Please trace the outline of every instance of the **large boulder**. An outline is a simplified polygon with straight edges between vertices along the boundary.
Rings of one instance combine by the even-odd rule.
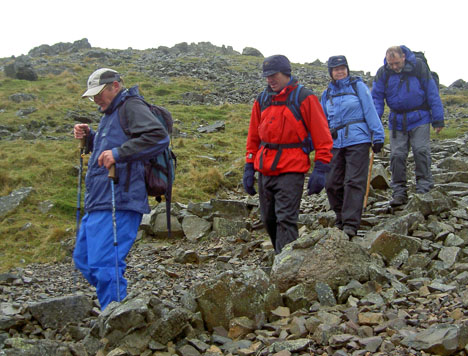
[[[242,55],[249,56],[261,57],[262,58],[264,57],[262,53],[258,50],[256,48],[250,47],[245,47],[242,52]]]
[[[231,320],[238,317],[245,317],[254,320],[256,316],[263,314],[268,314],[269,312],[282,304],[281,296],[275,285],[271,283],[267,275],[260,269],[243,268],[237,271],[228,271],[215,278],[196,285],[194,289],[196,302],[204,320],[206,327],[210,330],[217,326],[221,326],[228,330]]]
[[[412,212],[419,212],[426,217],[429,215],[438,215],[443,212],[448,211],[455,207],[455,203],[453,199],[444,193],[438,190],[434,190],[423,194],[417,194],[412,197],[408,203],[407,207],[407,211]]]
[[[281,292],[285,292],[291,287],[301,283],[306,286],[309,300],[317,297],[315,289],[317,282],[325,283],[336,292],[339,286],[345,285],[352,280],[357,280],[363,282],[368,281],[369,277],[368,268],[371,263],[370,255],[360,246],[356,243],[349,241],[347,235],[337,228],[328,228],[314,231],[311,235],[304,236],[286,246],[280,254],[276,256],[271,272],[272,280],[278,287]]]
[[[70,296],[52,298],[39,302],[31,304],[28,308],[32,316],[41,324],[43,328],[50,328],[54,329],[63,327],[70,322],[76,322],[85,318],[89,315],[92,309],[92,303],[85,295],[74,295]]]
[[[144,296],[135,298],[129,296],[121,303],[111,303],[99,317],[98,321],[99,337],[107,340],[106,347],[110,349],[118,347],[132,355],[140,355],[148,346],[149,342],[157,342],[162,344],[166,344],[183,332],[184,329],[188,326],[191,314],[188,310],[167,305],[157,298]]]
[[[17,58],[12,62],[7,64],[4,68],[5,75],[11,78],[17,79],[21,79],[31,81],[37,81],[38,77],[37,73],[30,63],[30,59],[26,56],[21,56]]]

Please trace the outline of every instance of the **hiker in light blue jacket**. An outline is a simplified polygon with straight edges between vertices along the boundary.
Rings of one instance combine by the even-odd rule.
[[[331,80],[328,87],[321,96],[321,103],[328,122],[333,141],[331,168],[326,181],[326,190],[330,205],[336,215],[335,226],[341,229],[350,237],[355,236],[360,225],[369,164],[369,150],[370,146],[375,153],[381,152],[384,142],[384,129],[374,106],[370,91],[361,78],[349,76],[349,68],[345,55],[331,56],[328,61],[328,67]]]

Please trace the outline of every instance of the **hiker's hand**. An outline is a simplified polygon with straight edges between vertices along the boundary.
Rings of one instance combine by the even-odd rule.
[[[244,168],[243,183],[244,189],[248,194],[252,196],[256,194],[256,191],[254,187],[254,175],[255,171],[254,170],[253,163],[246,163]]]
[[[436,127],[435,130],[437,135],[440,133],[443,128],[444,127]]]
[[[109,168],[116,162],[113,156],[112,151],[113,150],[107,150],[102,152],[98,159],[98,164],[100,167],[104,165],[107,169],[111,169]]]
[[[74,135],[75,139],[81,139],[87,136],[88,136],[90,130],[88,124],[76,124],[74,127]]]
[[[330,170],[330,165],[324,163],[320,161],[316,161],[313,172],[310,174],[308,184],[308,195],[315,194],[319,194],[325,186],[326,175]]]
[[[377,154],[377,153],[381,152],[381,151],[383,147],[384,143],[380,142],[377,142],[373,144],[372,147],[373,152]]]

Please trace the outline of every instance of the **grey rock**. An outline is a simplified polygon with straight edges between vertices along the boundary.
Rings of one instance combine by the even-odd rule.
[[[242,52],[242,55],[249,56],[253,56],[262,58],[264,57],[262,53],[258,50],[254,48],[250,47],[245,47]]]
[[[376,236],[375,240],[371,244],[369,248],[369,253],[377,253],[381,255],[385,260],[389,262],[393,259],[400,253],[404,250],[408,251],[409,255],[414,254],[420,249],[421,245],[421,240],[410,236],[406,236],[388,232],[386,231],[380,231]]]
[[[197,131],[201,133],[211,133],[219,131],[224,131],[225,127],[225,125],[224,121],[217,121],[213,124],[198,128]]]
[[[335,306],[337,303],[334,295],[332,290],[328,284],[323,282],[317,282],[315,285],[315,290],[317,294],[317,297],[321,305],[326,306]]]
[[[20,338],[10,338],[5,340],[3,351],[0,349],[0,356],[3,352],[5,356],[72,356],[73,354],[67,344],[51,340],[43,339],[45,340],[31,340]]]
[[[31,187],[24,187],[14,191],[9,195],[0,197],[0,221],[9,213],[16,209],[30,194],[34,189]]]
[[[211,224],[210,222],[195,215],[188,215],[183,218],[182,224],[182,228],[187,239],[191,241],[196,241],[201,238],[207,235],[211,230]]]
[[[438,255],[439,259],[443,261],[444,263],[444,267],[448,269],[452,267],[457,261],[458,260],[461,249],[458,247],[443,247],[440,251]]]
[[[153,223],[152,232],[155,237],[164,238],[168,236],[168,232],[166,212],[163,213],[157,214],[155,219]],[[175,216],[171,215],[170,219],[171,223],[171,237],[183,237],[184,233],[181,225],[178,220]]]
[[[369,277],[368,268],[371,262],[370,257],[366,251],[356,243],[349,242],[346,235],[338,229],[323,229],[315,231],[312,235],[303,237],[287,245],[275,259],[272,269],[272,280],[282,292],[301,282],[308,287],[310,293],[308,297],[312,300],[316,298],[314,287],[317,282],[323,282],[328,284],[332,290],[337,290],[339,286],[344,285],[354,279],[360,281],[367,281]],[[313,242],[319,237],[318,243]]]
[[[432,214],[437,215],[445,211],[451,210],[455,205],[453,199],[439,191],[434,190],[427,193],[419,195],[414,195],[409,201],[407,207],[407,211],[418,212],[422,213],[425,217]]]
[[[17,93],[9,96],[9,100],[13,101],[14,102],[19,103],[23,101],[29,101],[36,100],[37,97],[35,95],[26,93]]]
[[[390,186],[390,179],[388,171],[385,168],[382,164],[374,164],[372,168],[371,179],[371,186],[375,189],[380,189],[384,190],[389,188]]]
[[[466,325],[450,325],[442,324],[431,326],[430,328],[406,337],[401,341],[402,345],[427,352],[439,355],[452,355],[461,350],[468,344],[468,331]]]
[[[274,285],[270,283],[268,276],[260,269],[255,270],[246,268],[242,268],[238,271],[229,271],[225,272],[215,279],[195,285],[196,301],[201,312],[207,328],[211,330],[216,326],[222,326],[227,329],[229,328],[229,321],[234,318],[244,316],[254,320],[256,315],[262,313],[267,313],[282,304],[280,293]]]
[[[218,236],[236,236],[239,231],[248,227],[245,221],[239,220],[228,219],[228,218],[215,217],[213,220],[213,230],[217,232]]]
[[[244,217],[244,218],[249,216],[250,211],[249,206],[245,202],[237,200],[212,199],[210,202],[214,213],[218,216],[225,218]]]
[[[28,309],[32,316],[45,328],[60,328],[71,322],[76,322],[85,318],[90,314],[92,307],[90,300],[85,295],[76,295],[72,296],[68,296],[55,298],[51,298],[41,302],[34,303],[28,306]]]
[[[283,295],[284,305],[289,308],[292,313],[302,308],[306,309],[310,306],[310,302],[307,297],[307,293],[306,288],[303,284],[298,284],[288,289]]]

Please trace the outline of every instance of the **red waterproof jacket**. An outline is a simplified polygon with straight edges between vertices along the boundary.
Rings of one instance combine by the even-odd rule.
[[[307,132],[301,120],[297,120],[289,108],[285,105],[271,105],[261,111],[260,101],[256,100],[253,105],[246,147],[246,163],[254,163],[254,168],[264,175],[271,176],[289,172],[306,173],[311,167],[309,156],[300,147],[282,148],[279,156],[277,156],[279,150],[275,144],[288,144],[292,146],[303,141],[307,137]],[[325,116],[321,106],[316,96],[310,93],[301,103],[300,110],[303,120],[310,132],[315,150],[315,161],[319,160],[325,163],[329,163],[332,157],[331,151],[333,143]],[[272,95],[272,100],[286,102],[291,91],[297,86],[297,81],[283,88],[277,95]]]

